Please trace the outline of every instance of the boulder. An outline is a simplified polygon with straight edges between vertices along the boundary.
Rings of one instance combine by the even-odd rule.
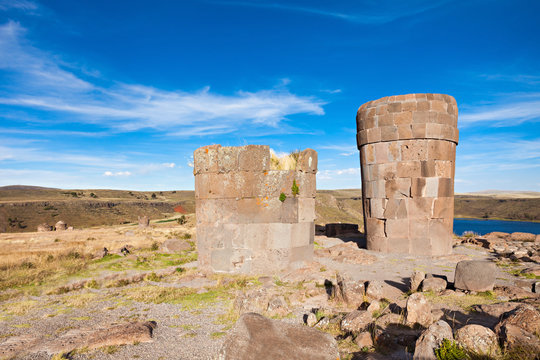
[[[529,360],[538,359],[538,354],[540,354],[540,341],[537,336],[515,325],[509,324],[504,324],[499,330],[499,336],[501,343],[510,359]]]
[[[358,308],[362,304],[364,300],[365,288],[364,282],[360,281],[354,281],[337,273],[336,276],[336,281],[337,285],[334,290],[336,298],[337,299],[344,302],[351,307]]]
[[[497,271],[495,263],[489,261],[469,260],[464,260],[457,263],[455,271],[455,280],[454,285],[456,289],[475,291],[492,291],[495,283]]]
[[[535,296],[535,294],[516,286],[509,285],[507,286],[495,286],[494,291],[498,298],[506,300],[516,300],[528,298]]]
[[[191,244],[184,240],[174,239],[169,239],[162,243],[160,247],[160,251],[166,253],[179,253],[183,251],[188,251],[192,249]]]
[[[286,301],[284,297],[280,295],[275,295],[268,301],[267,312],[273,316],[274,315],[284,316],[288,314],[289,312],[288,306]]]
[[[488,355],[493,356],[499,353],[498,339],[496,334],[490,329],[481,325],[471,324],[472,325],[467,325],[459,329],[455,332],[455,338],[459,345],[470,351],[472,351],[482,355]]]
[[[309,359],[318,360],[334,360],[339,359],[339,354],[337,342],[331,335],[310,327],[298,324],[292,324],[278,320],[272,320],[256,313],[248,313],[241,316],[226,338],[218,354],[217,360],[242,360],[255,359],[278,360],[286,359],[297,360]]]
[[[393,300],[400,298],[403,294],[403,292],[396,288],[382,281],[374,280],[369,281],[366,291],[366,296],[371,299],[378,300],[382,299]]]
[[[55,230],[58,231],[63,231],[67,230],[67,226],[66,223],[60,220],[55,225]]]
[[[540,334],[540,312],[530,305],[526,304],[522,304],[510,311],[505,314],[502,319],[495,328],[496,332],[499,333],[502,326],[509,324],[517,326],[525,330],[530,333],[535,333]]]
[[[138,226],[141,228],[145,228],[149,226],[150,218],[149,220],[148,216],[138,216]]]
[[[437,360],[435,353],[435,349],[437,349],[445,338],[449,340],[453,340],[452,328],[444,320],[439,320],[422,333],[416,342],[416,345],[413,360]]]
[[[540,265],[536,265],[523,269],[521,272],[521,274],[526,275],[536,276],[540,276]]]
[[[368,306],[366,310],[372,314],[380,310],[381,309],[381,305],[379,301],[375,300],[373,300]]]
[[[371,333],[367,331],[366,331],[359,333],[356,337],[354,341],[357,344],[360,349],[373,347],[373,342]]]
[[[432,322],[431,304],[430,304],[422,293],[414,293],[407,298],[406,309],[406,319],[407,323],[412,324],[417,323],[427,328]]]
[[[238,293],[235,300],[233,305],[235,310],[240,314],[254,312],[261,313],[267,310],[269,301],[269,295],[265,288],[260,288]]]
[[[416,292],[420,286],[423,280],[425,279],[426,275],[424,272],[420,271],[414,271],[410,279],[410,284],[409,288],[411,292]]]
[[[515,241],[528,242],[535,242],[536,239],[536,235],[531,233],[519,232],[514,232],[509,236],[511,236],[511,240]]]
[[[305,316],[305,322],[307,326],[313,327],[317,322],[317,318],[315,314],[314,313],[310,313]]]
[[[53,230],[53,227],[45,223],[44,223],[37,226],[37,232],[48,232]]]
[[[367,330],[370,324],[374,321],[372,313],[365,310],[356,310],[349,313],[342,319],[341,324],[341,330],[345,332],[356,333],[361,332]]]
[[[445,279],[434,277],[429,277],[431,278],[427,278],[422,281],[422,290],[423,292],[427,291],[431,291],[437,293],[441,292],[445,290],[447,286],[447,283]]]
[[[504,302],[500,303],[490,304],[485,304],[473,305],[471,309],[475,312],[487,315],[492,317],[497,318],[501,317],[504,313],[511,311],[515,309],[521,305],[520,303],[512,302]]]

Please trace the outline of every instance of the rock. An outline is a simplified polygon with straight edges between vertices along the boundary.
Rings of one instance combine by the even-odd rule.
[[[375,327],[380,328],[386,328],[388,325],[393,324],[403,325],[403,319],[402,315],[394,313],[388,313],[390,314],[385,314],[379,317],[375,320]]]
[[[495,263],[488,261],[467,260],[457,263],[455,271],[455,281],[454,285],[456,289],[459,289],[473,291],[492,291],[494,286],[497,271]]]
[[[512,359],[529,360],[538,359],[538,354],[540,354],[540,341],[537,336],[517,326],[510,324],[506,324],[501,327],[499,331],[499,337],[502,345],[507,353]]]
[[[538,234],[537,236],[536,234],[535,243],[540,243],[540,234]]]
[[[315,314],[313,313],[308,313],[305,320],[306,325],[313,327],[317,322],[317,318]]]
[[[275,295],[268,301],[267,312],[272,315],[277,315],[284,316],[288,314],[289,312],[288,306],[286,301],[284,297],[280,295]]]
[[[373,300],[369,305],[366,310],[372,314],[375,312],[379,311],[381,308],[380,302],[376,300]]]
[[[420,271],[414,271],[412,275],[411,274],[410,284],[409,288],[411,292],[416,292],[418,289],[423,280],[425,279],[426,275],[424,272]]]
[[[269,296],[265,288],[259,288],[237,294],[233,307],[239,314],[255,312],[260,314],[268,309]]]
[[[138,216],[138,224],[139,228],[145,228],[149,226],[149,220],[148,216]]]
[[[339,244],[328,248],[315,250],[315,255],[321,257],[330,258],[335,261],[343,263],[357,264],[370,265],[378,259],[374,256],[369,254],[363,249],[359,249],[357,244],[353,242],[347,242],[345,243]]]
[[[183,251],[187,251],[191,250],[191,246],[188,242],[184,240],[174,239],[169,239],[162,243],[160,247],[160,251],[166,253],[179,253]]]
[[[48,232],[53,230],[53,227],[45,223],[44,223],[37,226],[37,232]]]
[[[515,286],[527,291],[533,292],[534,285],[533,280],[530,280],[518,279],[514,281],[514,286]]]
[[[509,233],[501,232],[492,232],[485,235],[486,238],[495,238],[503,240],[507,240],[510,236],[510,234]]]
[[[407,323],[412,324],[417,323],[427,328],[432,322],[431,306],[430,304],[422,293],[414,293],[407,298],[406,309],[406,319]]]
[[[360,349],[373,347],[373,342],[372,337],[370,332],[364,331],[366,332],[362,332],[357,335],[354,341],[358,346]]]
[[[453,340],[453,336],[451,327],[446,322],[439,320],[422,333],[416,342],[416,345],[413,360],[437,360],[434,352],[440,345],[443,339]]]
[[[403,292],[396,288],[382,281],[374,280],[369,281],[366,292],[366,296],[371,299],[378,300],[382,299],[393,300],[400,298],[403,294]]]
[[[349,313],[342,319],[341,324],[341,330],[345,332],[356,333],[361,332],[367,330],[368,326],[374,321],[373,317],[371,313],[365,310],[356,310]]]
[[[279,360],[285,359],[298,360],[302,359],[325,360],[334,360],[339,359],[339,353],[337,343],[331,335],[312,328],[297,324],[292,324],[282,321],[269,319],[258,314],[248,313],[241,316],[224,341],[217,358],[221,360],[241,360],[256,359]]]
[[[37,352],[44,351],[50,354],[65,353],[72,351],[76,349],[85,347],[89,349],[94,349],[109,346],[114,346],[152,341],[153,331],[157,325],[154,321],[148,322],[134,322],[123,324],[112,325],[100,328],[86,329],[72,329],[54,340],[48,340],[42,345],[32,349],[32,352]]]
[[[408,349],[414,348],[415,343],[422,331],[418,329],[414,329],[398,324],[390,324],[384,328],[375,328],[374,333],[374,338],[378,348],[386,352],[393,352],[397,350],[403,349],[403,347],[410,348]],[[407,359],[411,359],[408,355]]]
[[[60,220],[55,225],[55,230],[58,231],[63,231],[67,229],[67,227],[66,223]]]
[[[488,315],[494,318],[499,318],[505,313],[514,310],[522,304],[515,302],[503,302],[501,303],[489,304],[473,305],[471,309],[472,311],[483,314]]]
[[[521,271],[521,274],[527,275],[540,276],[540,265],[536,265],[531,267],[526,268]]]
[[[337,299],[343,301],[348,305],[352,307],[357,308],[362,304],[364,300],[365,288],[364,282],[351,280],[343,276],[339,272],[336,275],[336,280],[337,286],[335,290],[335,295]]]
[[[423,292],[427,291],[431,291],[437,293],[441,292],[445,290],[447,286],[447,283],[445,279],[434,277],[430,277],[432,278],[427,278],[422,281],[422,290]]]
[[[459,345],[470,351],[472,351],[482,355],[488,355],[493,356],[499,353],[498,339],[496,334],[490,329],[481,325],[471,324],[472,325],[467,325],[459,329],[455,332],[455,338]]]
[[[539,283],[538,281],[534,283],[533,288],[534,293],[539,294],[540,294],[540,281]]]
[[[528,256],[529,254],[527,249],[523,247],[522,247],[520,248],[519,248],[515,251],[514,251],[513,255],[517,258],[523,258]]]
[[[330,324],[330,319],[328,317],[324,317],[320,319],[315,325],[316,328],[323,329],[329,326]]]
[[[536,295],[535,294],[523,289],[519,287],[508,285],[510,286],[498,286],[494,288],[494,293],[500,298],[504,298],[507,300],[517,300],[531,297]]]
[[[495,331],[498,332],[503,325],[509,324],[517,326],[531,333],[536,333],[540,334],[540,312],[530,305],[526,304],[521,304],[513,310],[506,312],[502,319],[495,328]]]
[[[515,232],[511,234],[511,239],[514,241],[531,242],[535,242],[536,238],[536,235],[531,233],[517,232]]]

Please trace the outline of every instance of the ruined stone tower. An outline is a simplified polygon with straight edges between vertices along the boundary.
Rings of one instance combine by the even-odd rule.
[[[421,255],[443,255],[451,253],[453,228],[455,151],[458,140],[457,118],[458,112],[456,101],[452,96],[438,94],[411,94],[381,98],[362,105],[357,112],[357,143],[360,151],[364,220],[368,249],[392,253],[407,253]]]
[[[200,147],[194,153],[194,163],[198,256],[200,268],[207,271],[234,273],[271,273],[283,269],[300,267],[313,258],[317,154],[314,150],[308,149],[300,153],[294,170],[274,170],[271,165],[270,147],[252,145],[237,147],[222,147],[218,145]]]

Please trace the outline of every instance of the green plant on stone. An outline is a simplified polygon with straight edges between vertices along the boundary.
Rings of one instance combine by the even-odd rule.
[[[298,194],[299,196],[299,188],[297,184],[296,185],[296,180],[293,180],[293,183],[291,188],[292,194],[296,197]]]
[[[441,346],[437,349],[435,351],[436,358],[439,360],[458,360],[467,359],[467,355],[463,349],[455,342],[447,339],[443,339]]]
[[[182,215],[181,217],[177,219],[177,221],[179,225],[183,225],[187,223],[187,220],[185,215]]]
[[[282,203],[283,202],[285,201],[287,196],[282,192],[279,197],[279,199]]]

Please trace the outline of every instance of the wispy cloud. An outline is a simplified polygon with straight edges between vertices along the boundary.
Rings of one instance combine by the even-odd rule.
[[[464,113],[459,115],[459,124],[466,126],[482,122],[488,122],[496,126],[513,126],[518,125],[524,122],[533,120],[537,122],[540,118],[540,97],[537,97],[530,100],[524,101],[518,99],[517,101],[501,104],[485,105],[472,108]]]
[[[103,176],[109,177],[124,176],[131,176],[132,174],[131,172],[127,171],[115,172],[108,171],[104,172]]]
[[[536,85],[540,84],[540,76],[536,75],[526,74],[481,74],[480,77],[486,80],[493,81],[502,81],[507,82],[520,83],[530,85]]]
[[[338,151],[340,156],[350,156],[352,155],[359,154],[358,150],[356,146],[348,145],[323,145],[319,146],[320,149],[324,149]]]
[[[360,179],[360,169],[359,167],[356,167],[352,168],[339,169],[327,170],[322,170],[317,173],[317,178],[320,180],[330,180],[343,176],[353,175],[359,179]]]
[[[28,11],[32,12],[38,9],[39,7],[37,3],[33,1],[27,0],[0,0],[0,10],[4,11],[14,9],[24,11]]]
[[[133,131],[144,128],[151,128],[182,136],[218,134],[239,131],[247,133],[250,127],[275,127],[292,115],[297,114],[323,115],[325,102],[310,96],[301,96],[290,93],[285,87],[283,81],[277,88],[255,91],[240,91],[232,95],[223,95],[211,92],[209,86],[195,92],[161,90],[149,86],[116,82],[109,87],[102,87],[92,82],[92,78],[85,80],[79,75],[62,65],[58,58],[27,44],[24,38],[25,30],[15,21],[0,26],[0,70],[6,71],[12,79],[11,86],[0,88],[0,103],[11,108],[26,108],[43,110],[69,115],[72,122],[75,115],[78,122],[96,124],[121,131]]]
[[[338,11],[325,8],[319,8],[312,6],[297,5],[291,2],[270,2],[248,1],[215,1],[215,3],[224,5],[241,6],[282,10],[316,15],[333,18],[359,24],[384,24],[389,23],[398,19],[415,15],[437,8],[448,2],[449,1],[425,1],[407,2],[405,6],[401,7],[394,2],[382,1],[375,2],[378,6],[371,8],[366,4],[362,4],[363,9],[359,11],[349,8],[348,11]]]

